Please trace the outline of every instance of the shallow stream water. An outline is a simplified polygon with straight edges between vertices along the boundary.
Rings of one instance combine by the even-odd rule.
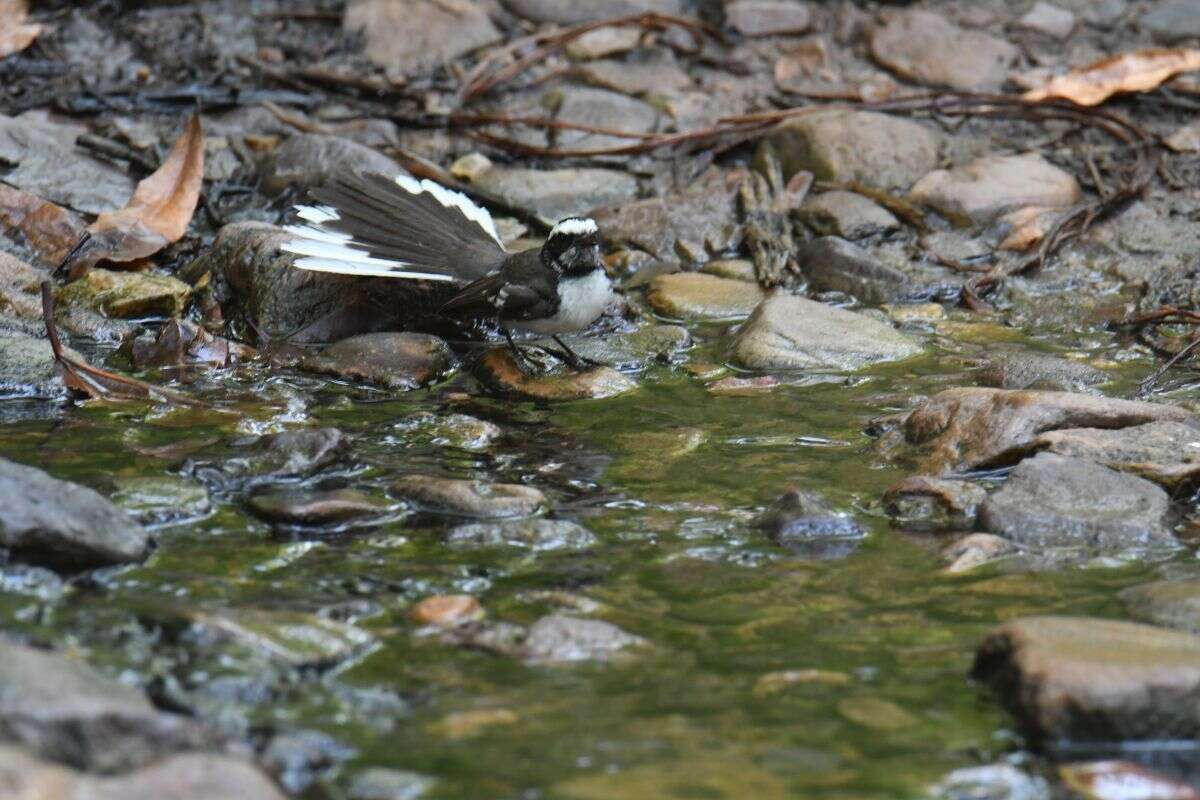
[[[1087,568],[1032,572],[988,568],[959,576],[942,573],[941,539],[893,531],[879,509],[879,496],[909,470],[885,461],[865,431],[873,418],[907,408],[912,396],[972,382],[954,341],[933,336],[929,356],[851,376],[811,376],[752,397],[717,397],[680,367],[654,366],[640,377],[638,391],[615,399],[544,406],[486,398],[463,376],[433,390],[394,395],[259,367],[206,375],[187,389],[213,404],[205,409],[93,402],[44,415],[26,403],[11,403],[0,431],[0,451],[106,492],[114,479],[180,473],[190,452],[244,434],[304,425],[339,427],[352,441],[351,461],[304,482],[311,487],[353,486],[384,498],[389,482],[406,473],[485,478],[536,485],[552,497],[552,516],[579,521],[600,539],[583,552],[453,548],[443,541],[451,521],[402,511],[371,527],[319,532],[273,528],[245,513],[242,491],[216,492],[210,515],[158,528],[158,550],[144,565],[103,570],[49,603],[20,592],[0,593],[0,625],[84,651],[99,667],[164,699],[180,686],[208,717],[245,732],[304,730],[328,733],[346,760],[325,782],[333,793],[360,769],[375,765],[410,770],[438,781],[427,797],[562,798],[749,797],[912,798],[953,768],[993,761],[1020,748],[1009,719],[989,692],[968,679],[974,648],[997,621],[1040,612],[1122,617],[1114,594],[1149,577],[1154,565],[1111,561]],[[610,665],[536,666],[421,635],[405,615],[410,604],[426,595],[474,594],[494,619],[527,624],[552,611],[593,600],[591,613],[649,641],[649,646]],[[347,664],[262,677],[276,667],[252,649],[189,650],[171,639],[179,620],[226,609],[302,610],[356,623],[378,643]],[[802,553],[776,546],[750,524],[754,514],[792,484],[816,491],[857,518],[870,535],[845,553]],[[484,451],[456,449],[408,424],[415,413],[465,413],[498,424],[505,433]],[[1108,394],[1125,394],[1151,362],[1126,364],[1126,380],[1105,387]],[[692,361],[716,360],[720,354],[699,328]],[[788,670],[820,670],[783,685],[762,676]],[[1109,343],[1087,355],[1111,356]]]

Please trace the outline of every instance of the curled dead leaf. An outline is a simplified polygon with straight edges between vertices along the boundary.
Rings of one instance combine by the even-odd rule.
[[[28,0],[0,0],[0,59],[24,50],[38,37],[44,28],[41,24],[28,22]]]
[[[1078,67],[1051,79],[1041,87],[1026,92],[1023,96],[1024,100],[1035,101],[1058,98],[1069,100],[1079,105],[1092,106],[1102,103],[1114,94],[1152,90],[1178,74],[1200,69],[1200,50],[1189,48],[1152,48],[1120,54],[1082,67]]]
[[[139,182],[127,205],[118,211],[102,213],[87,229],[88,237],[68,257],[71,281],[78,278],[99,261],[127,262],[150,256],[181,237],[186,231],[198,202],[203,180],[204,164],[204,145],[199,116],[192,115],[159,169]]]
[[[84,223],[71,212],[38,196],[4,185],[0,183],[0,230],[10,236],[15,232],[22,234],[29,247],[48,263],[55,264],[61,261],[84,233]]]

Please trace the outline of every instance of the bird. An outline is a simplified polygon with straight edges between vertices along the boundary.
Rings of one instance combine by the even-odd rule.
[[[549,335],[562,350],[552,351],[577,371],[600,363],[577,355],[559,336],[585,329],[601,316],[614,297],[612,283],[602,263],[600,230],[592,218],[570,216],[555,223],[541,247],[512,253],[504,248],[489,212],[462,194],[433,181],[404,174],[392,177],[380,173],[362,172],[342,174],[307,192],[312,203],[293,207],[299,223],[284,227],[293,236],[280,249],[301,256],[292,262],[297,269],[337,274],[454,283],[458,291],[436,310],[440,314],[452,318],[496,321],[523,372],[530,373],[531,364],[513,340],[512,330]]]

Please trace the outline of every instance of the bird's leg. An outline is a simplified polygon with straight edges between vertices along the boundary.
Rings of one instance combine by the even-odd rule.
[[[513,339],[510,332],[507,327],[501,323],[499,326],[504,335],[508,345],[514,356],[515,362],[519,370],[527,377],[535,373],[536,371],[526,355],[520,349]]]
[[[607,365],[602,362],[589,358],[581,356],[574,351],[557,335],[552,335],[552,338],[562,350],[561,354],[557,352],[555,354],[561,356],[567,356],[563,359],[572,369],[581,370],[586,366],[598,367]]]

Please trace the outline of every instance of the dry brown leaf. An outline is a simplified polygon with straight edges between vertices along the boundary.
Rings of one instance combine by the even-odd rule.
[[[29,247],[48,263],[57,265],[84,233],[84,224],[73,213],[38,196],[4,185],[0,183],[0,230],[9,235],[16,231],[21,233]]]
[[[28,12],[28,0],[0,0],[0,59],[23,50],[31,44],[43,30],[42,24],[27,22]]]
[[[1114,94],[1152,90],[1177,74],[1200,69],[1200,50],[1189,48],[1151,48],[1117,55],[1067,72],[1050,80],[1042,87],[1028,91],[1022,97],[1030,102],[1061,97],[1083,106],[1099,105]]]
[[[204,145],[199,117],[193,114],[158,170],[139,182],[127,205],[118,211],[102,213],[87,229],[89,237],[72,259],[70,277],[73,281],[101,260],[126,262],[148,257],[181,237],[186,231],[199,199],[204,173]]]

